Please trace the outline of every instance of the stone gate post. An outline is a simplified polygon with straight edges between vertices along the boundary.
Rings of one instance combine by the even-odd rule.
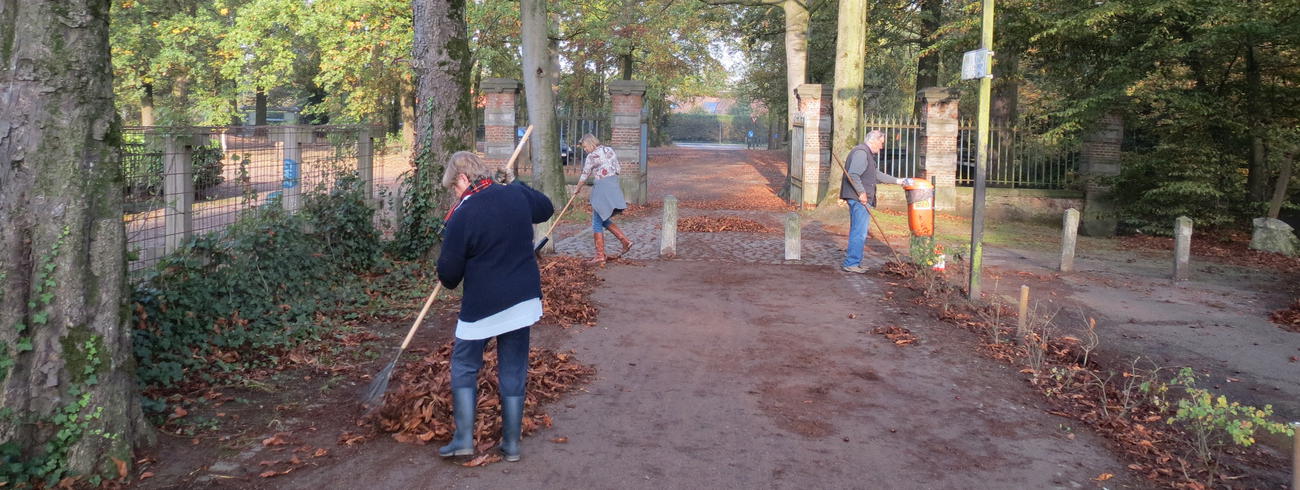
[[[1084,212],[1082,218],[1082,233],[1087,236],[1100,237],[1109,237],[1115,235],[1118,223],[1117,209],[1112,192],[1111,177],[1119,175],[1121,168],[1121,147],[1123,140],[1123,120],[1120,115],[1112,113],[1102,117],[1094,129],[1083,136],[1080,166],[1086,183]]]
[[[802,205],[806,208],[815,207],[825,195],[829,186],[829,176],[832,163],[831,150],[831,139],[833,123],[832,114],[832,86],[817,84],[802,84],[796,90],[799,111],[803,116],[804,125],[803,152],[803,186]],[[792,145],[800,143],[792,141]]]
[[[935,183],[935,210],[953,210],[956,206],[956,173],[958,161],[958,113],[960,93],[957,89],[938,87],[931,87],[920,90],[917,95],[921,109],[920,122],[922,129],[918,162],[923,177],[932,178]]]
[[[489,169],[504,171],[513,177],[518,164],[508,170],[505,166],[515,147],[515,110],[520,84],[517,80],[502,78],[488,78],[480,81],[480,90],[485,98],[484,123],[485,129],[485,163]]]
[[[631,204],[646,204],[647,174],[641,171],[643,155],[641,153],[642,110],[646,88],[646,82],[637,80],[614,80],[609,83],[608,89],[611,99],[611,138],[607,144],[614,149],[620,163],[620,181],[625,197]]]

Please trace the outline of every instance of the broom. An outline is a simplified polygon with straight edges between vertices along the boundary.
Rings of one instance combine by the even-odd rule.
[[[534,247],[534,253],[539,255],[542,248],[547,244],[554,229],[564,215],[575,200],[583,187],[581,182],[578,186],[573,195],[562,209],[550,226],[547,231]]]
[[[440,281],[425,302],[420,312],[394,357],[380,372],[376,374],[363,396],[362,405],[367,408],[367,415],[380,405],[380,401],[386,391],[397,362],[404,351],[409,345],[431,306],[442,288]]]
[[[903,262],[888,239],[884,231],[880,226],[878,221],[871,210],[871,206],[866,203],[862,203],[865,208],[868,212],[871,222],[876,225],[877,230],[880,234],[881,238],[890,250],[894,257],[895,262],[899,264],[903,264]],[[841,169],[844,175],[848,174],[844,164],[839,158],[839,157],[832,152],[832,157]]]

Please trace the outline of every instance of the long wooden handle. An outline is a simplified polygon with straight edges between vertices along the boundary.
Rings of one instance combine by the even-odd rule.
[[[509,180],[513,181],[515,177],[514,166],[514,162],[520,154],[524,146],[528,141],[533,130],[533,126],[529,125],[526,130],[520,141],[517,145],[505,166],[506,170],[508,174]]]
[[[442,288],[441,282],[439,282],[432,293],[427,299],[423,307],[400,347],[399,351],[403,351],[407,348],[430,308]]]
[[[555,219],[552,223],[543,237],[549,237],[556,226],[565,213],[576,199],[583,185],[582,183],[579,183],[577,188],[572,196],[558,215],[556,215]]]

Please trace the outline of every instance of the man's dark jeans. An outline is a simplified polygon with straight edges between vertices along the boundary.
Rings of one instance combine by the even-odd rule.
[[[530,326],[496,336],[498,356],[498,379],[501,396],[524,396],[529,359]],[[489,339],[467,340],[456,338],[453,347],[451,362],[451,389],[477,387],[478,374],[483,364],[483,351]]]

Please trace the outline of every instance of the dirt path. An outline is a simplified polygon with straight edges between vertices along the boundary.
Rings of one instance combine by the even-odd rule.
[[[351,423],[353,391],[361,382],[307,400],[300,410],[287,411],[261,433],[251,433],[221,451],[180,446],[196,469],[174,466],[142,487],[275,488],[496,488],[1097,488],[1093,478],[1104,473],[1119,475],[1105,482],[1109,488],[1139,487],[1099,437],[1049,413],[1011,367],[983,357],[973,335],[935,320],[927,309],[892,297],[888,278],[839,272],[843,238],[809,224],[803,264],[782,264],[779,233],[681,233],[678,260],[656,260],[656,215],[623,221],[636,241],[632,260],[605,266],[594,300],[601,307],[597,326],[589,328],[538,328],[534,345],[575,352],[579,361],[595,366],[599,375],[588,387],[548,408],[555,426],[523,440],[524,461],[468,469],[437,459],[435,446],[402,445],[385,436],[356,446],[331,445],[341,432],[358,430]],[[676,150],[652,160],[652,193],[673,193],[683,200],[683,216],[728,214],[777,223],[787,210],[772,191],[774,158],[764,152],[691,152]],[[273,456],[258,440],[287,429],[303,442],[329,448],[330,456],[281,477],[260,479],[258,462]],[[911,329],[918,343],[900,347],[871,329],[892,324]],[[557,245],[562,253],[590,254],[590,236],[577,228]],[[420,336],[417,345],[432,346],[449,336],[450,317]],[[728,177],[736,186],[705,185]],[[876,244],[871,265],[885,257]],[[403,327],[394,324],[384,330],[391,335]]]

